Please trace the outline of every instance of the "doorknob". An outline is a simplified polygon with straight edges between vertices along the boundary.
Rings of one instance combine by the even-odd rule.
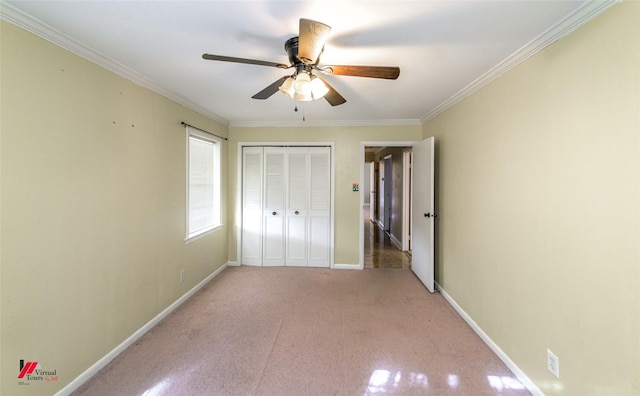
[[[277,212],[273,211],[272,214],[272,215],[276,216],[274,215],[277,215]]]
[[[296,210],[294,213],[296,214],[294,215],[298,215],[299,213],[300,212]]]
[[[428,212],[429,213],[425,213],[424,216],[425,217],[430,218],[428,217],[433,217],[433,218],[437,217],[437,214],[435,213],[432,214]]]

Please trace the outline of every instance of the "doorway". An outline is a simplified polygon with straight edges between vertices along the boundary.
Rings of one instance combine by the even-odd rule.
[[[361,213],[361,258],[362,268],[400,268],[407,269],[411,267],[411,256],[407,254],[410,247],[410,237],[411,177],[407,177],[408,168],[406,162],[411,158],[406,154],[412,151],[411,142],[368,142],[362,144],[363,162],[362,160],[363,177],[367,174],[370,178],[369,191],[362,191],[361,195],[363,202]],[[367,206],[364,201],[364,195],[369,197]]]

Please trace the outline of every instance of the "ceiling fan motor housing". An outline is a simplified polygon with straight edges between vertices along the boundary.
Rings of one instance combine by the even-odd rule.
[[[293,65],[302,64],[302,61],[298,57],[299,37],[292,37],[285,42],[284,47],[286,52],[287,52],[290,64]]]
[[[306,72],[311,74],[312,66],[304,64],[302,60],[298,58],[299,41],[299,37],[292,37],[285,42],[284,47],[287,53],[289,61],[291,66],[295,67],[296,71],[293,76],[295,76],[302,72]]]

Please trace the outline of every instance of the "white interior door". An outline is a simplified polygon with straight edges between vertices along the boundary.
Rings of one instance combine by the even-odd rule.
[[[412,226],[413,230],[412,239],[412,270],[430,292],[434,293],[434,234],[435,216],[434,199],[435,151],[435,138],[431,137],[413,145],[413,167]]]
[[[286,180],[285,167],[285,148],[275,147],[264,147],[264,194],[263,227],[263,266],[281,266],[285,265],[285,185]]]
[[[412,204],[411,206],[412,172],[412,151],[403,151],[403,181],[402,186],[403,190],[402,223],[402,251],[411,251],[411,212]]]
[[[263,147],[245,147],[243,150],[243,159],[242,180],[243,184],[242,207],[242,254],[241,263],[245,265],[262,266],[262,218],[263,208],[262,199],[263,177]]]
[[[286,266],[307,266],[308,262],[308,194],[309,177],[308,172],[308,149],[305,147],[292,147],[287,150],[286,164],[287,172],[287,197],[286,220]]]
[[[308,215],[309,229],[308,233],[309,245],[309,250],[308,265],[314,267],[330,267],[331,263],[331,152],[329,147],[312,147],[308,149],[309,151],[309,201],[308,206],[309,210]]]

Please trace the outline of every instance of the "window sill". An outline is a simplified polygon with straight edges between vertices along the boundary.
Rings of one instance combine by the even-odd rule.
[[[204,237],[215,232],[223,227],[223,224],[219,224],[210,228],[204,229],[185,238],[185,243],[188,244],[194,241]]]

